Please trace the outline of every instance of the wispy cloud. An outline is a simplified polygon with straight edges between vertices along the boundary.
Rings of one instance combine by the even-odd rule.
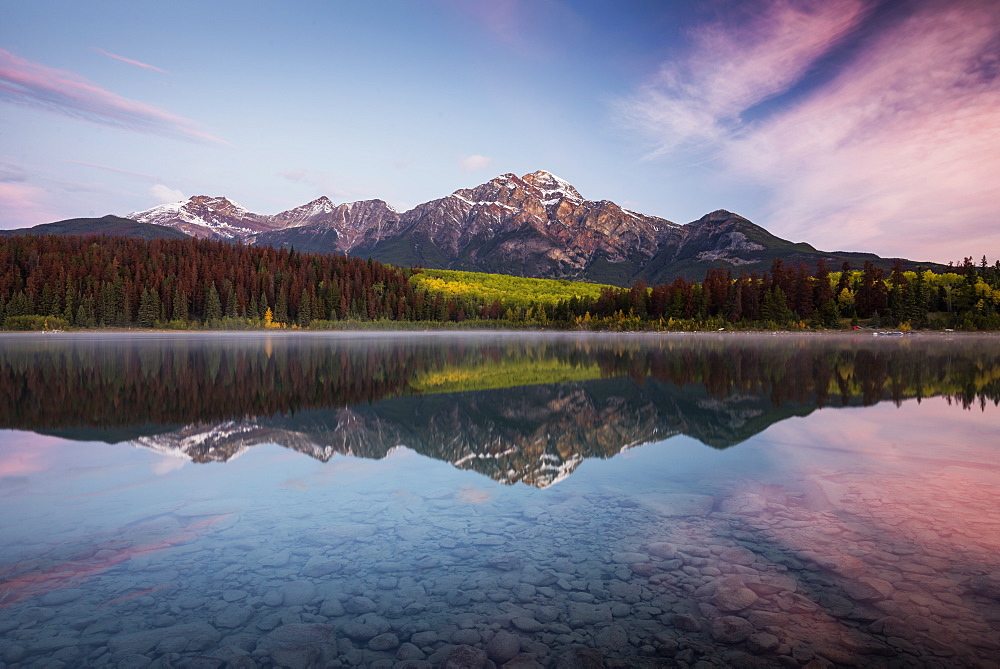
[[[759,185],[769,194],[763,224],[778,234],[832,250],[871,250],[884,254],[943,261],[1000,249],[1000,226],[983,224],[995,217],[995,176],[1000,170],[1000,9],[995,3],[967,1],[941,5],[927,1],[864,41],[831,80],[773,110],[761,120],[749,121],[742,116],[756,104],[787,91],[867,13],[859,2],[844,0],[802,12],[785,2],[771,3],[755,27],[743,28],[715,24],[698,33],[697,50],[618,106],[623,119],[649,137],[654,156],[691,144],[706,154],[721,176],[734,183]]]
[[[688,56],[664,64],[655,78],[616,106],[625,121],[650,137],[655,144],[654,154],[661,154],[681,146],[720,140],[738,129],[742,123],[741,114],[763,101],[789,90],[820,57],[862,19],[866,12],[862,0],[831,0],[823,2],[797,2],[778,0],[737,27],[721,23],[702,25],[691,32],[692,45]]]
[[[74,73],[52,68],[27,60],[5,50],[0,50],[0,101],[29,107],[116,128],[192,141],[224,145],[228,143],[199,129],[193,121],[166,112],[147,104],[126,98],[105,90]]]
[[[459,164],[462,170],[469,173],[479,171],[490,167],[494,161],[493,159],[485,156],[475,154],[464,157],[460,160]]]
[[[116,173],[139,177],[145,179],[154,181],[159,180],[159,177],[140,172],[123,169],[84,161],[70,160],[64,160],[63,162],[95,168]]]
[[[97,47],[92,47],[92,50],[110,58],[144,69],[166,74],[167,72],[161,68],[109,52]]]

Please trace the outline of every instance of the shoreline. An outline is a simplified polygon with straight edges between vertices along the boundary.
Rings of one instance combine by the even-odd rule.
[[[170,335],[180,337],[191,335],[202,336],[287,336],[348,335],[355,336],[360,334],[385,335],[496,335],[509,336],[514,335],[549,336],[553,335],[618,336],[748,336],[863,337],[883,335],[900,331],[887,329],[830,330],[699,330],[687,331],[665,330],[643,330],[613,331],[566,329],[527,329],[447,328],[420,329],[416,328],[352,328],[319,330],[299,329],[258,329],[236,330],[198,329],[183,330],[144,328],[84,328],[71,330],[33,331],[0,330],[0,337],[33,337],[116,336],[125,335],[139,337]],[[918,330],[895,335],[892,339],[972,337],[1000,337],[1000,331],[966,331]]]

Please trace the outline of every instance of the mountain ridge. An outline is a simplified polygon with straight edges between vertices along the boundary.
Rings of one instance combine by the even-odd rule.
[[[766,272],[774,259],[814,266],[821,257],[835,270],[846,260],[858,269],[866,260],[888,270],[894,261],[869,253],[819,251],[806,242],[792,243],[739,215],[721,208],[683,226],[664,218],[631,211],[609,200],[588,200],[573,185],[549,172],[540,170],[521,176],[509,173],[399,212],[381,198],[337,204],[325,196],[274,215],[257,214],[224,197],[198,195],[181,202],[166,204],[127,215],[136,221],[175,229],[189,235],[312,252],[347,254],[397,265],[474,271],[530,277],[578,280],[627,286],[640,279],[655,285],[679,277],[701,281],[711,267],[725,267],[735,272]],[[918,263],[905,260],[906,269],[914,269]],[[934,263],[921,263],[925,268],[944,268]]]

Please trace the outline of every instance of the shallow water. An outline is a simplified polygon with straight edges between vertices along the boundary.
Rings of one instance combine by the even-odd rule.
[[[994,503],[1000,488],[1000,340],[986,337],[908,337],[889,341],[863,336],[303,335],[298,337],[255,335],[3,337],[0,349],[0,666],[437,666],[464,653],[469,667],[487,658],[498,666],[717,666],[997,666],[1000,613],[1000,520]]]

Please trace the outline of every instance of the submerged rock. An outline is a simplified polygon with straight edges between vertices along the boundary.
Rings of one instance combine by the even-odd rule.
[[[270,656],[278,666],[307,667],[327,657],[331,659],[336,656],[337,650],[334,625],[324,624],[292,623],[280,626],[258,641],[256,648],[256,653]]]
[[[287,607],[294,606],[300,606],[308,603],[316,596],[316,587],[311,581],[299,580],[284,584],[278,591],[281,593],[283,605]]]
[[[555,662],[555,669],[603,669],[604,665],[604,657],[601,651],[595,649],[582,646],[575,646],[561,653]]]
[[[441,665],[441,669],[482,669],[486,666],[487,660],[487,655],[483,650],[467,645],[460,645],[453,649],[447,656]]]
[[[520,651],[521,644],[519,637],[511,633],[504,631],[499,631],[493,637],[486,646],[486,652],[489,658],[499,665],[500,665],[515,657]]]
[[[732,644],[747,640],[754,631],[753,625],[745,619],[734,616],[723,616],[714,621],[711,628],[712,638],[721,643]]]

